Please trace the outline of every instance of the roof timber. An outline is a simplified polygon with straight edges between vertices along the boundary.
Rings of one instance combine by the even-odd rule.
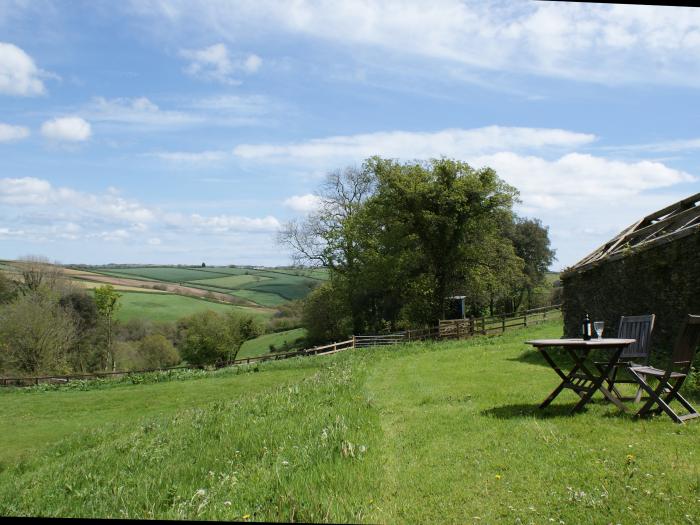
[[[629,226],[614,238],[598,248],[573,266],[565,271],[565,273],[583,271],[603,261],[615,260],[622,257],[631,250],[638,251],[660,245],[700,231],[700,193],[697,193],[660,210],[648,215]]]

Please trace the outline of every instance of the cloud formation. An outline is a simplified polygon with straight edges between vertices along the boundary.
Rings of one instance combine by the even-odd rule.
[[[252,74],[258,71],[262,64],[262,59],[255,54],[251,54],[244,58],[232,60],[225,44],[220,43],[200,49],[189,49],[181,50],[180,55],[190,61],[185,69],[186,73],[196,78],[215,81],[229,85],[240,85],[240,80],[234,78],[234,74],[241,73]]]
[[[52,119],[43,123],[41,127],[41,132],[44,137],[52,141],[65,142],[82,142],[88,140],[92,134],[91,126],[89,122],[79,117],[71,116],[73,117],[61,117]]]
[[[296,212],[303,213],[309,213],[315,211],[321,205],[321,198],[312,194],[306,194],[304,195],[294,195],[284,200],[283,205],[288,208]]]
[[[151,245],[157,245],[161,235],[153,236],[159,232],[165,235],[170,233],[206,235],[244,233],[256,234],[275,232],[281,224],[274,216],[249,217],[222,214],[207,216],[196,213],[167,212],[157,207],[144,205],[135,200],[122,197],[118,191],[112,188],[101,194],[78,191],[71,188],[54,186],[49,181],[32,177],[0,178],[0,201],[3,211],[12,210],[12,214],[4,219],[17,221],[19,226],[28,236],[40,237],[51,232],[69,235],[69,239],[98,239],[110,241],[117,241],[129,238],[138,238]],[[20,231],[8,228],[5,235],[12,231]]]
[[[393,131],[321,138],[290,144],[240,144],[233,149],[234,154],[240,158],[282,162],[355,160],[377,155],[393,158],[411,159],[416,158],[422,159],[443,156],[463,158],[467,155],[477,155],[497,151],[516,150],[551,147],[558,148],[571,148],[585,145],[595,141],[595,135],[558,129],[490,126],[476,129],[449,129],[433,132]]]
[[[0,143],[6,142],[17,141],[26,138],[31,134],[28,128],[22,126],[18,126],[0,123]]]
[[[301,0],[282,4],[269,0],[233,4],[225,0],[171,0],[154,3],[134,2],[130,11],[138,17],[155,18],[160,26],[170,27],[174,36],[184,28],[227,41],[240,40],[243,36],[259,37],[260,32],[315,38],[340,46],[359,46],[397,56],[411,56],[483,71],[508,71],[610,84],[629,83],[661,83],[698,86],[700,82],[700,12],[692,8],[660,6],[612,5],[549,2],[535,3],[437,0],[428,5],[421,1],[392,0],[384,2],[346,2]]]
[[[0,42],[0,94],[20,96],[34,96],[44,94],[46,90],[41,78],[42,73],[39,68],[35,65],[34,60],[24,51],[18,47],[10,43]]]

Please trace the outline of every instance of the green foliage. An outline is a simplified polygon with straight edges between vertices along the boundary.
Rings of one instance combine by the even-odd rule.
[[[0,271],[0,304],[11,302],[16,296],[19,290],[17,284],[5,274],[5,272]]]
[[[181,360],[180,356],[171,342],[164,336],[160,334],[152,334],[146,336],[138,342],[138,352],[142,360],[145,369],[166,367],[178,364]]]
[[[69,370],[68,356],[71,349],[78,339],[79,335],[72,312],[59,305],[52,295],[41,291],[27,291],[14,302],[0,306],[0,365],[3,370],[29,376],[47,373],[64,373]]]
[[[232,312],[228,312],[224,315],[220,315],[213,311],[209,310],[190,315],[178,321],[178,348],[183,359],[193,365],[210,365],[226,361],[234,360],[240,348],[245,341],[256,337],[263,332],[263,326],[257,319]]]
[[[343,340],[352,334],[351,313],[343,298],[345,294],[338,293],[334,286],[334,281],[329,281],[316,288],[304,301],[304,306],[302,318],[302,322],[307,331],[307,338],[310,344],[317,344],[326,342]]]
[[[94,294],[97,311],[103,316],[111,319],[118,310],[120,306],[118,301],[121,296],[112,285],[108,284],[94,288]]]
[[[471,310],[476,313],[491,301],[496,294],[509,289],[522,276],[524,262],[516,253],[512,241],[503,233],[503,225],[513,221],[512,206],[518,192],[500,180],[494,170],[487,168],[477,170],[460,161],[445,159],[406,163],[374,157],[365,161],[362,168],[329,174],[321,192],[321,207],[302,223],[290,222],[279,237],[281,241],[290,245],[300,257],[323,264],[330,272],[330,285],[321,292],[310,296],[306,304],[315,311],[307,316],[316,325],[308,329],[312,338],[339,334],[338,328],[323,322],[326,309],[336,315],[348,315],[351,333],[364,333],[386,328],[393,330],[408,326],[435,325],[444,314],[447,300],[451,295],[467,295]],[[346,330],[347,318],[336,323]]]

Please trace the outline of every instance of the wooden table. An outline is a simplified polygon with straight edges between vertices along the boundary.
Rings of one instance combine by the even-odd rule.
[[[600,391],[609,400],[622,410],[626,412],[626,408],[619,399],[610,392],[603,384],[617,362],[625,347],[635,342],[635,339],[621,339],[606,338],[602,339],[592,339],[587,341],[582,339],[553,339],[531,340],[525,342],[539,350],[546,361],[562,380],[558,387],[540,404],[539,408],[545,408],[566,388],[576,391],[581,398],[571,412],[579,411],[590,401],[596,391]],[[569,373],[565,374],[552,358],[551,350],[555,348],[563,348],[574,361],[574,366]],[[596,371],[596,367],[588,367],[585,362],[591,351],[599,349],[609,351],[609,361]]]

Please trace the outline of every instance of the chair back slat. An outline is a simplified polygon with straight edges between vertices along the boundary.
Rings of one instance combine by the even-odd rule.
[[[629,339],[635,339],[636,342],[628,346],[621,354],[621,359],[630,358],[638,358],[648,360],[650,349],[651,334],[653,330],[655,318],[654,313],[649,315],[633,316],[622,316],[618,331],[618,338]]]
[[[697,350],[698,344],[700,344],[700,315],[691,315],[689,314],[686,319],[673,351],[672,360],[674,365],[679,365],[678,367],[682,369],[689,369]]]

